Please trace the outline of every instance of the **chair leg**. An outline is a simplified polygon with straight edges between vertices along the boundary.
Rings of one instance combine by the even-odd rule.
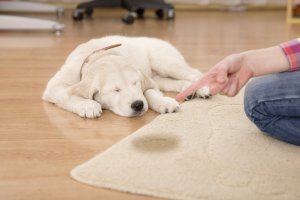
[[[64,11],[64,8],[50,5],[46,4],[30,2],[9,1],[8,1],[0,1],[0,11],[3,12],[36,12],[57,13],[58,16],[62,16]]]
[[[60,34],[63,31],[64,25],[59,23],[55,21],[40,19],[25,17],[21,17],[5,15],[0,15],[0,30],[49,30],[55,32],[56,34]]]

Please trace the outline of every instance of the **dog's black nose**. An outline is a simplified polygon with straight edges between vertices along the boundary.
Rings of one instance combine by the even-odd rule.
[[[135,111],[138,112],[142,110],[144,106],[144,105],[143,101],[139,100],[136,101],[131,104],[131,108]]]

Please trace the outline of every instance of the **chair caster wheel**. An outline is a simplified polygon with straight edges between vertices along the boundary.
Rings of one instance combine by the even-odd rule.
[[[137,16],[137,14],[132,12],[122,18],[122,21],[127,24],[130,25],[128,24],[133,24],[135,20],[135,19]]]
[[[83,19],[84,15],[84,11],[81,9],[77,9],[73,12],[72,16],[73,20],[77,21],[81,21]]]
[[[158,19],[163,19],[164,17],[164,10],[163,9],[159,9],[158,11],[157,9],[155,13]]]
[[[137,9],[136,11],[138,19],[139,18],[144,18],[144,14],[145,10],[141,8],[142,9]]]
[[[93,14],[94,10],[92,8],[88,8],[85,10],[85,14],[89,17],[91,17]]]
[[[175,11],[173,9],[169,9],[167,12],[167,19],[170,20],[174,20],[175,18]]]

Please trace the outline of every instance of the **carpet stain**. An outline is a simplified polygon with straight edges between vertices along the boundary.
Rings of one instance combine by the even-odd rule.
[[[178,146],[179,142],[178,138],[172,135],[168,135],[156,134],[155,135],[143,136],[139,137],[132,141],[132,145],[137,149],[140,151],[151,152],[155,152],[159,153],[160,152],[164,152],[168,151],[173,150]]]

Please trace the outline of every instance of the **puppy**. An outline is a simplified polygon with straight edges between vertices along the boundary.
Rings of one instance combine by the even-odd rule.
[[[98,39],[93,39],[85,43],[78,46],[69,56],[61,68],[48,83],[43,95],[43,100],[54,103],[58,106],[62,108],[77,114],[82,117],[93,118],[99,117],[102,113],[102,109],[107,109],[121,116],[130,117],[141,116],[150,108],[159,113],[171,113],[179,110],[179,103],[172,98],[163,96],[162,91],[180,92],[186,88],[201,77],[201,72],[190,67],[176,48],[164,41],[155,38],[139,37],[109,36]],[[196,96],[205,98],[209,96],[208,86],[200,89],[196,92]]]

